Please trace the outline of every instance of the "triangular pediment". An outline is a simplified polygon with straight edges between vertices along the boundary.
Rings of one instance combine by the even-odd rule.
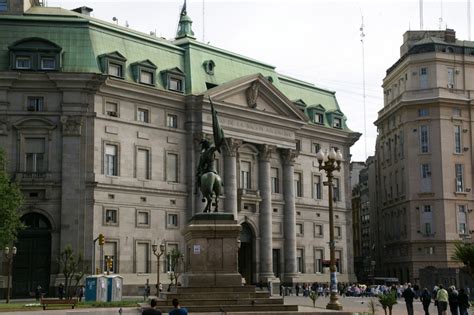
[[[237,79],[215,87],[209,90],[204,93],[204,99],[210,98],[215,102],[223,103],[239,107],[246,111],[270,114],[284,118],[290,119],[307,121],[308,119],[294,103],[290,100],[279,90],[261,74],[255,74]]]
[[[342,116],[340,117],[344,116],[343,111],[342,113],[339,109],[335,109],[337,110],[329,111],[328,114],[336,115],[337,116]]]
[[[127,60],[126,57],[119,52],[118,51],[114,51],[114,52],[103,54],[99,57],[104,58],[109,58],[118,60],[126,62],[125,61]]]
[[[307,110],[311,110],[325,112],[325,108],[320,104],[316,104],[318,105],[312,105],[307,107]]]
[[[157,69],[157,66],[152,62],[148,59],[145,60],[131,64],[133,65],[131,66],[135,65],[149,68],[156,69]]]

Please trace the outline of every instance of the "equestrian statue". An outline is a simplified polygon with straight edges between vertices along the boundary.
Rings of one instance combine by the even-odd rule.
[[[209,96],[209,100],[211,105],[214,144],[204,137],[200,142],[201,148],[201,152],[196,174],[196,188],[199,187],[203,197],[202,201],[207,203],[206,204],[202,212],[211,212],[212,200],[214,196],[215,204],[214,212],[218,212],[219,197],[220,197],[222,189],[222,182],[221,178],[217,172],[215,162],[215,151],[221,153],[221,148],[226,144],[223,130],[220,126],[217,117],[217,112],[215,111],[213,103]]]

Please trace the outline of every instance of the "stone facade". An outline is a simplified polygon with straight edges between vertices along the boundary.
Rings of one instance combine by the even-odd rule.
[[[217,158],[218,169],[223,178],[224,192],[220,204],[225,212],[232,213],[242,229],[238,268],[249,284],[278,278],[287,282],[328,282],[330,277],[322,269],[322,261],[329,259],[328,203],[327,190],[323,185],[325,175],[318,171],[316,148],[338,147],[344,155],[341,172],[335,174],[339,182],[335,204],[336,246],[340,261],[340,281],[353,280],[351,239],[350,190],[349,175],[350,147],[361,135],[348,129],[333,93],[278,74],[273,67],[202,44],[185,35],[174,41],[166,41],[65,10],[34,6],[22,17],[0,17],[2,47],[0,51],[0,146],[5,149],[10,162],[8,170],[20,184],[27,198],[22,213],[34,223],[19,237],[18,253],[13,272],[13,295],[23,296],[40,284],[44,287],[53,287],[62,281],[55,261],[60,251],[68,244],[84,255],[89,270],[103,267],[106,255],[113,258],[113,271],[124,276],[125,294],[140,294],[136,287],[156,283],[157,263],[151,244],[164,243],[166,247],[159,269],[161,282],[169,283],[167,254],[174,249],[187,253],[183,234],[191,217],[203,209],[202,197],[195,193],[195,171],[200,151],[199,140],[213,134],[209,98],[215,103],[228,145]],[[41,280],[20,276],[23,268],[36,272],[33,262],[39,255],[42,259],[46,278]],[[63,27],[46,32],[59,15]],[[107,241],[101,250],[95,241],[100,232]],[[27,47],[39,47],[32,56]],[[40,238],[46,245],[36,245]]]
[[[473,136],[471,96],[474,75],[472,42],[455,40],[455,31],[448,29],[444,31],[409,31],[405,33],[400,59],[389,69],[383,83],[385,102],[376,122],[378,133],[376,147],[377,181],[375,185],[379,188],[377,201],[378,215],[377,223],[380,227],[377,250],[377,275],[397,277],[402,281],[420,282],[419,269],[427,267],[444,268],[458,268],[451,258],[454,243],[458,241],[470,241],[474,225],[471,213],[473,208],[472,175],[473,156],[472,151]]]

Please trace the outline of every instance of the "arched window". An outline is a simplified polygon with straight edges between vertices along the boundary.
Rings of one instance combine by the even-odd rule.
[[[59,70],[61,66],[61,56],[62,48],[54,43],[48,40],[40,38],[28,38],[16,42],[9,47],[10,53],[10,66],[12,70],[55,71]]]
[[[29,213],[24,215],[21,219],[22,223],[25,225],[27,230],[51,230],[51,225],[49,221],[44,215],[37,213]]]

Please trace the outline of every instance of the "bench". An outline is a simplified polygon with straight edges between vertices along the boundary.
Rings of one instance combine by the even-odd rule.
[[[78,302],[79,301],[75,298],[69,299],[48,299],[42,298],[41,301],[41,305],[43,306],[43,310],[46,310],[46,307],[51,306],[57,306],[70,305],[73,310],[75,306]]]

